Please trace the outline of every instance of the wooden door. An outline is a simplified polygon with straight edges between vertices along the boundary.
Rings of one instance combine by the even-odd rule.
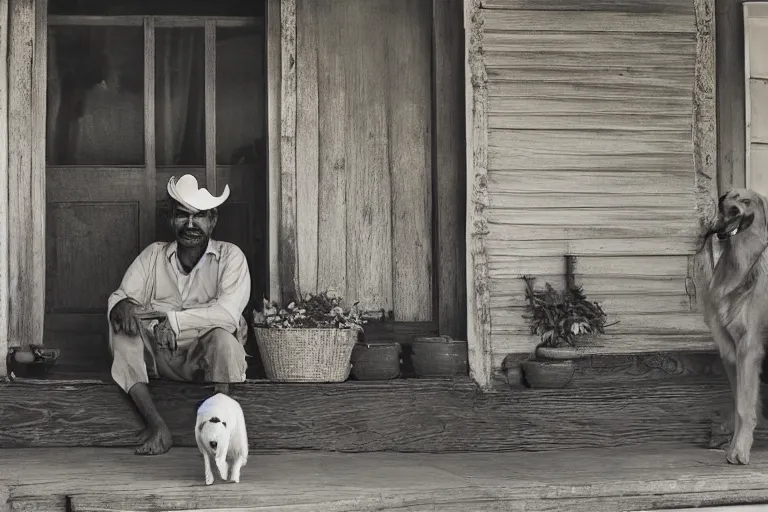
[[[261,297],[267,280],[265,258],[266,219],[264,30],[262,18],[224,18],[145,16],[49,16],[48,45],[46,287],[45,345],[62,348],[61,370],[103,372],[109,366],[106,309],[108,295],[118,286],[130,262],[152,241],[173,239],[165,217],[166,185],[170,177],[190,173],[217,195],[229,183],[231,197],[220,209],[220,220],[213,237],[238,244],[248,256],[254,297]]]

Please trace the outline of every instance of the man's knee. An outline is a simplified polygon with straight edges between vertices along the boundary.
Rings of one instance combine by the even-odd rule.
[[[122,332],[113,333],[111,339],[111,351],[113,359],[131,357],[128,355],[133,355],[138,352],[143,352],[143,341],[140,335],[132,336]]]
[[[207,379],[216,382],[240,382],[245,379],[246,363],[246,356],[244,348],[234,335],[222,329],[217,328],[207,334],[206,339],[203,340],[205,345],[205,358],[208,371]]]
[[[223,354],[236,353],[238,352],[237,348],[242,348],[236,337],[232,334],[221,328],[215,328],[206,335],[206,351],[219,353]]]

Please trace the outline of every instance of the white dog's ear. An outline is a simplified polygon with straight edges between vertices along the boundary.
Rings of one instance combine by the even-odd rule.
[[[202,432],[202,430],[206,422],[207,421],[204,421],[200,423],[198,427],[198,431]]]

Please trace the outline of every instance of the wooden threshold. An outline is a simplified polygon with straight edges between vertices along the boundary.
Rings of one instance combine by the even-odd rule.
[[[589,449],[535,453],[512,453],[410,454],[396,453],[341,454],[302,451],[280,452],[252,452],[237,484],[227,483],[203,484],[203,462],[196,448],[175,448],[166,454],[154,457],[135,456],[130,449],[71,449],[5,450],[0,459],[0,496],[8,496],[7,508],[16,512],[41,511],[61,512],[234,510],[239,511],[343,512],[440,510],[445,512],[479,510],[601,512],[653,510],[768,503],[768,452],[764,447],[754,450],[750,466],[728,466],[723,452],[676,445],[645,445],[638,448]]]

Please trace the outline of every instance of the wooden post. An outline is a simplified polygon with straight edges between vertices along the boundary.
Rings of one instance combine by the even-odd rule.
[[[281,158],[281,121],[281,17],[280,0],[268,0],[267,7],[267,89],[268,99],[267,103],[268,115],[268,194],[269,206],[268,210],[269,222],[268,248],[269,254],[269,296],[271,300],[281,301],[279,269],[280,265],[279,242],[281,178],[280,174]]]
[[[298,256],[296,248],[296,120],[297,115],[296,108],[297,93],[296,82],[296,0],[280,0],[281,24],[281,71],[280,168],[281,183],[280,192],[281,210],[279,240],[279,264],[280,286],[283,300],[294,300],[300,292],[297,280],[298,274]]]
[[[212,20],[206,20],[204,28],[204,73],[205,95],[205,127],[206,149],[205,159],[206,175],[206,186],[211,193],[217,195],[221,193],[218,186],[216,176],[216,58],[216,22]]]
[[[466,218],[467,236],[466,272],[467,276],[467,334],[470,375],[482,388],[490,388],[492,372],[490,337],[490,302],[489,273],[485,242],[488,231],[487,212],[489,203],[487,173],[488,152],[487,87],[487,76],[483,59],[482,47],[484,17],[481,8],[481,0],[464,0],[465,52],[465,68],[467,172]]]
[[[433,137],[433,184],[436,207],[434,238],[436,242],[434,265],[436,276],[434,299],[436,305],[439,333],[458,338],[465,336],[466,286],[464,268],[466,228],[463,224],[466,203],[464,149],[464,65],[462,7],[462,0],[433,0],[433,74],[434,80]]]
[[[8,162],[8,71],[7,65],[8,45],[8,38],[9,0],[0,0],[0,219],[8,219],[8,187],[9,183]],[[0,378],[7,376],[6,357],[9,346],[9,297],[8,222],[1,222],[0,227]]]
[[[47,0],[9,0],[8,85],[8,200],[9,297],[9,345],[14,346],[26,346],[32,344],[42,344],[45,306],[45,158],[47,19]]]
[[[696,35],[695,77],[693,95],[693,133],[696,205],[697,213],[701,223],[701,234],[705,233],[715,220],[717,213],[718,183],[717,174],[716,68],[715,0],[694,0]],[[702,295],[698,290],[704,290],[708,284],[712,274],[712,260],[710,243],[701,244],[702,250],[689,258],[689,275],[686,281],[686,286],[692,310],[701,310]]]

